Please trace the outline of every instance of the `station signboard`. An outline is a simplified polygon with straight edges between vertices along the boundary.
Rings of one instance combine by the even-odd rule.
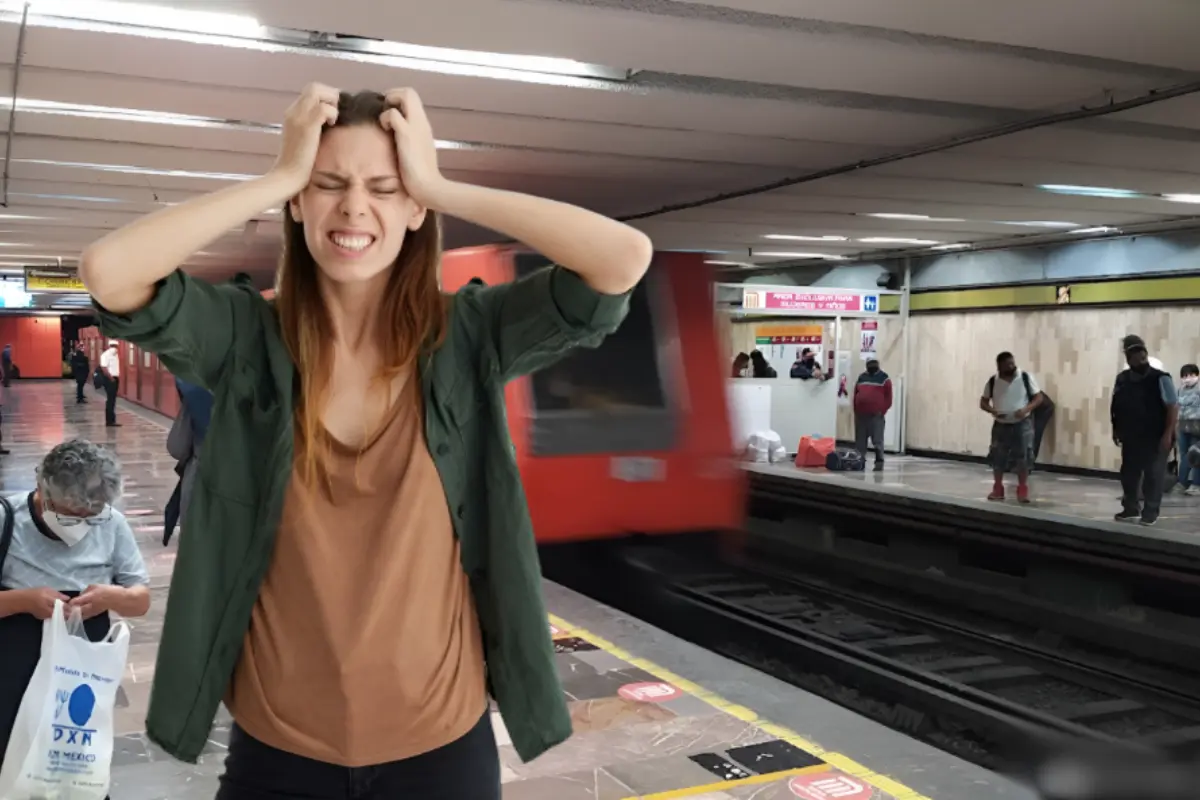
[[[76,271],[70,269],[26,267],[24,272],[25,282],[25,291],[29,293],[86,293],[87,290]]]
[[[784,287],[748,288],[743,289],[742,310],[749,313],[759,312],[797,314],[812,313],[831,315],[841,314],[872,315],[879,313],[879,294],[841,290],[833,290],[825,292],[808,289],[791,290]]]

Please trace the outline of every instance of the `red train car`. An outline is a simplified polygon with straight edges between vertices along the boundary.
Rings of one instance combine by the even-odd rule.
[[[509,384],[506,395],[511,433],[538,541],[547,544],[625,536],[737,529],[742,525],[745,500],[745,474],[732,463],[732,437],[712,293],[713,277],[701,254],[657,253],[646,278],[633,293],[628,319],[598,349],[579,348],[551,367]],[[452,292],[476,275],[490,284],[506,282],[547,265],[542,257],[503,247],[491,246],[446,252],[442,267],[442,284]]]
[[[663,534],[740,529],[745,506],[745,474],[733,464],[732,439],[725,388],[725,363],[716,327],[712,272],[699,254],[659,253],[633,296],[627,321],[598,348],[577,350],[552,367],[510,383],[506,390],[510,429],[538,541],[547,544],[613,538],[633,534]],[[492,284],[506,282],[547,264],[543,258],[506,247],[492,246],[446,252],[442,263],[442,284],[450,292],[477,276]],[[122,396],[173,417],[179,410],[173,378],[155,357],[126,342],[121,343]],[[95,328],[80,332],[94,365],[105,343]]]

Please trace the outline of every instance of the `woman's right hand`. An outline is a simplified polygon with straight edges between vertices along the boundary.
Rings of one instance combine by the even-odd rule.
[[[287,110],[284,120],[280,153],[272,170],[274,174],[285,175],[295,186],[295,192],[299,193],[309,182],[324,126],[336,123],[338,116],[339,91],[316,82],[308,86]]]

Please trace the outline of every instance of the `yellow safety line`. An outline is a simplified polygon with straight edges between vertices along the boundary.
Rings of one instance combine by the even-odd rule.
[[[798,775],[822,772],[828,770],[824,764],[814,766],[752,776],[748,778],[724,781],[705,785],[666,791],[653,794],[627,797],[622,800],[677,800],[739,787],[769,783]]]
[[[717,709],[744,722],[754,725],[764,732],[822,759],[826,764],[846,774],[864,781],[900,800],[932,800],[886,776],[878,774],[843,754],[829,751],[789,729],[761,718],[753,710],[730,702],[700,686],[652,662],[633,655],[602,638],[551,613],[549,622],[559,629],[561,637],[576,637],[586,640],[601,650],[672,685]],[[668,793],[645,796],[642,800],[663,800],[691,796],[687,794]],[[769,776],[768,780],[778,779],[783,773]]]

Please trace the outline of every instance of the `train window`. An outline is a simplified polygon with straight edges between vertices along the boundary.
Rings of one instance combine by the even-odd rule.
[[[669,298],[654,267],[632,293],[629,313],[619,329],[596,348],[580,348],[566,355],[562,360],[532,375],[531,382],[534,405],[530,428],[532,453],[536,456],[549,456],[662,451],[673,449],[676,439],[676,419],[664,365],[668,362],[665,343],[673,339]],[[517,278],[549,265],[542,257],[521,255],[516,260]]]

